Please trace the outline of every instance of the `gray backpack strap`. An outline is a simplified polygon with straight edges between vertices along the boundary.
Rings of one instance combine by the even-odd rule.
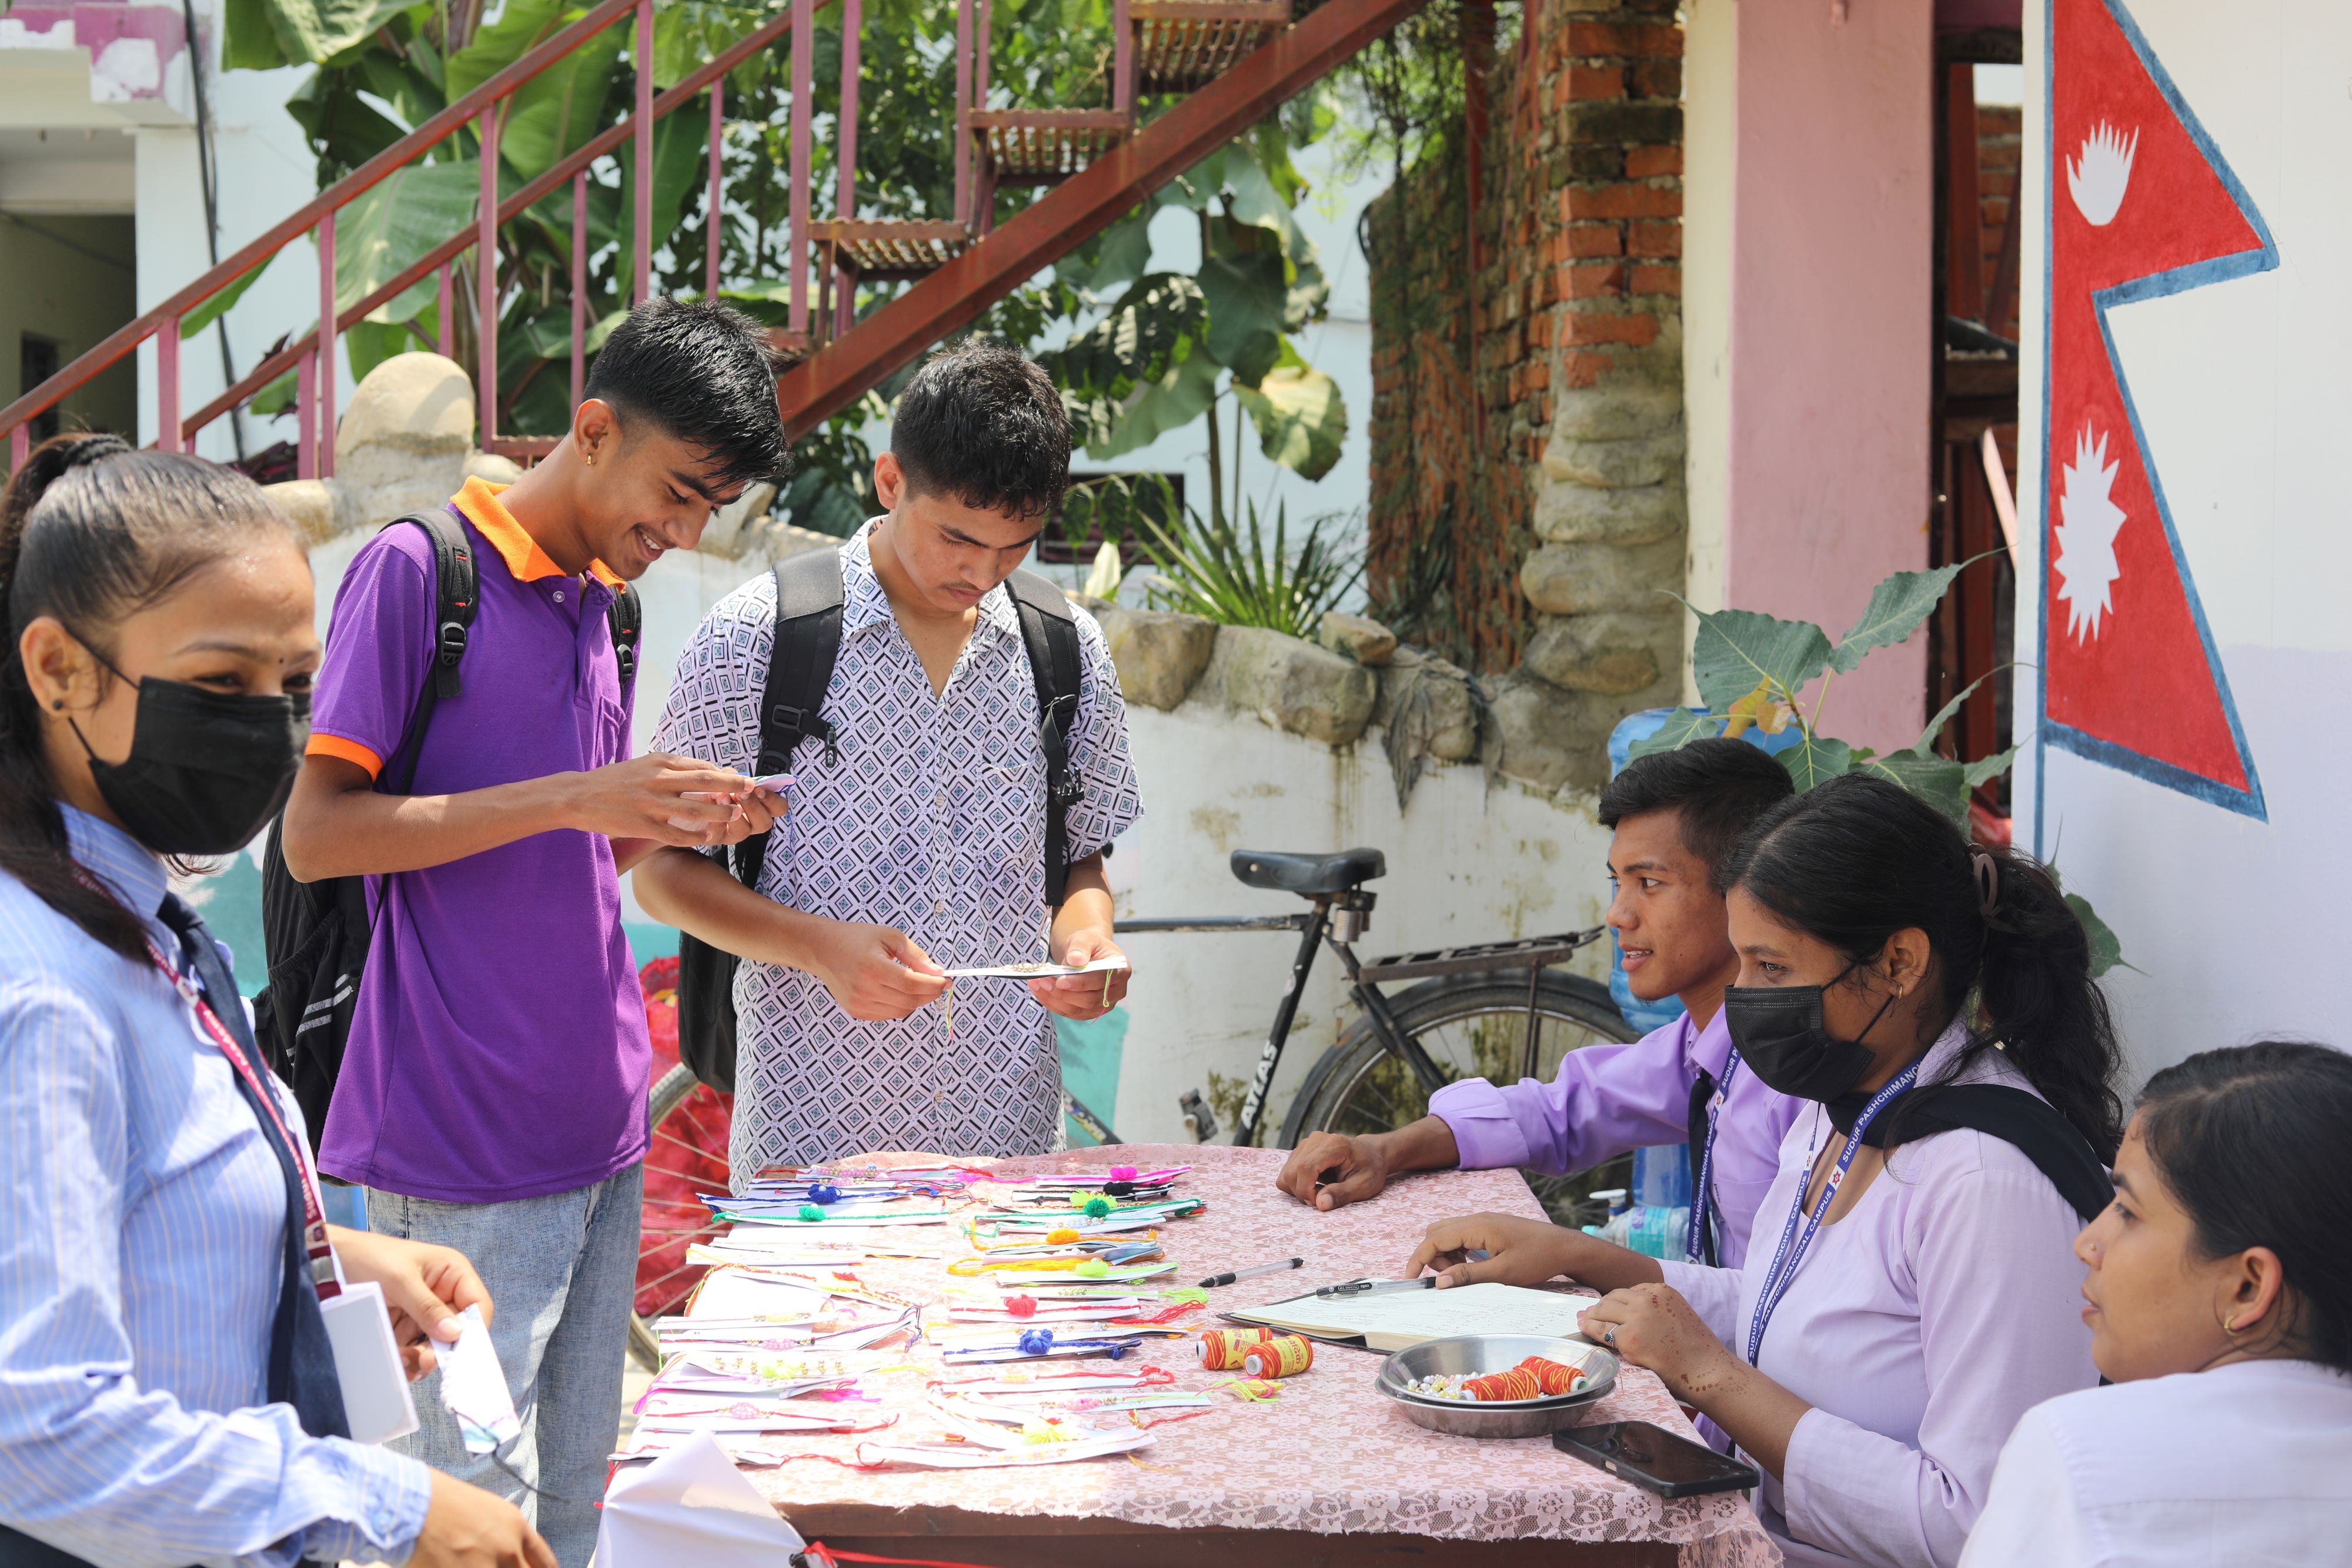
[[[1005,584],[1017,612],[1035,684],[1040,715],[1039,739],[1046,768],[1047,799],[1045,853],[1045,886],[1046,905],[1056,908],[1066,901],[1069,857],[1066,821],[1069,807],[1083,798],[1083,789],[1069,766],[1068,739],[1079,700],[1082,664],[1075,612],[1062,590],[1043,577],[1017,569]]]

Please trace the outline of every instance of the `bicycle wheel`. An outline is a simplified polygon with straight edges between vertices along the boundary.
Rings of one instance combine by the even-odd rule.
[[[1389,1004],[1401,1030],[1418,1043],[1447,1083],[1476,1076],[1505,1084],[1525,1076],[1529,992],[1525,972],[1492,971],[1428,979],[1396,995]],[[1390,1052],[1368,1018],[1358,1018],[1312,1068],[1285,1122],[1280,1145],[1290,1149],[1308,1132],[1327,1131],[1353,1135],[1392,1131],[1427,1115],[1429,1095],[1404,1061]],[[1538,1032],[1533,1076],[1549,1082],[1568,1051],[1598,1042],[1630,1042],[1639,1038],[1601,984],[1572,975],[1544,973],[1534,994]],[[1588,1192],[1630,1182],[1630,1155],[1591,1170],[1564,1176],[1528,1169],[1522,1172],[1553,1218],[1570,1224]]]
[[[649,1093],[650,1145],[646,1155],[636,1282],[629,1335],[629,1353],[648,1369],[658,1369],[660,1355],[652,1322],[681,1303],[701,1278],[705,1266],[686,1261],[688,1245],[723,1234],[725,1227],[713,1224],[698,1194],[726,1191],[729,1180],[728,1145],[732,1100],[700,1083],[687,1067],[674,1064],[662,1076]]]

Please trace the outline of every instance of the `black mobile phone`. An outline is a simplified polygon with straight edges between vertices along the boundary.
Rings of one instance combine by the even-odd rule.
[[[1619,1476],[1660,1496],[1676,1498],[1752,1489],[1760,1484],[1759,1471],[1747,1464],[1644,1421],[1597,1424],[1558,1430],[1553,1438],[1555,1448]]]

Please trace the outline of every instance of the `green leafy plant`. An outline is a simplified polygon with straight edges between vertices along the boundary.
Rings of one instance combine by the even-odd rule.
[[[1703,737],[1742,735],[1754,727],[1777,737],[1794,727],[1799,738],[1775,753],[1801,791],[1846,773],[1864,773],[1887,779],[1916,794],[1966,829],[1970,791],[2009,771],[2019,751],[2017,745],[1965,764],[1936,749],[1944,729],[1976,687],[1973,684],[1941,707],[1910,746],[1884,755],[1826,735],[1820,726],[1836,676],[1854,672],[1873,651],[1904,643],[1921,626],[1969,560],[1926,571],[1896,572],[1877,584],[1858,622],[1834,644],[1820,625],[1744,610],[1702,611],[1688,605],[1698,622],[1693,648],[1694,679],[1705,706],[1675,709],[1657,730],[1629,747],[1633,758],[1672,750]],[[2065,896],[2090,935],[2095,976],[2121,963],[2120,942],[2078,894]],[[1818,678],[1821,684],[1808,705],[1801,696]]]
[[[1270,541],[1264,537],[1255,502],[1248,504],[1245,526],[1213,518],[1204,521],[1188,508],[1172,527],[1144,517],[1146,548],[1161,579],[1148,591],[1155,607],[1192,613],[1223,625],[1265,628],[1296,637],[1312,638],[1327,611],[1336,608],[1361,577],[1361,559],[1325,537],[1323,529],[1341,517],[1331,513],[1311,519],[1295,557],[1287,548],[1286,509],[1278,506]]]

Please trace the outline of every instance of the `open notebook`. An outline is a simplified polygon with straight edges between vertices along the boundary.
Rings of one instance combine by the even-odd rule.
[[[1596,1298],[1492,1283],[1479,1283],[1441,1291],[1424,1290],[1327,1298],[1309,1295],[1222,1314],[1229,1320],[1389,1354],[1430,1340],[1473,1334],[1529,1334],[1580,1338],[1578,1317]]]

